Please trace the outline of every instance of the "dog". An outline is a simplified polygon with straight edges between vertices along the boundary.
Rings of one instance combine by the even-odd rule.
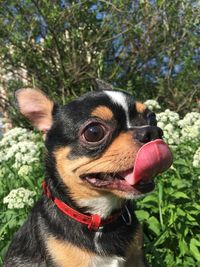
[[[142,197],[154,190],[155,185],[153,179],[158,174],[168,169],[172,163],[172,155],[168,146],[162,139],[163,131],[157,126],[156,117],[143,103],[136,101],[127,91],[117,90],[112,90],[103,83],[103,90],[90,92],[64,106],[59,106],[40,90],[28,88],[18,90],[16,94],[19,110],[31,123],[35,127],[42,132],[45,140],[46,153],[46,176],[43,185],[43,194],[34,207],[26,222],[16,233],[5,258],[4,267],[97,267],[143,267],[148,266],[143,252],[143,243],[142,230],[132,207],[132,200]]]

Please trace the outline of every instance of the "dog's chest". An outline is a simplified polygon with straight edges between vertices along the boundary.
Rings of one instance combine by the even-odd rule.
[[[91,267],[122,267],[126,266],[124,264],[125,262],[123,258],[117,257],[103,257],[97,256],[93,258],[91,263]]]
[[[96,256],[92,259],[91,263],[91,267],[124,267],[125,265],[124,266],[125,261],[122,257],[112,256],[108,257],[110,256],[104,257],[106,256]],[[101,232],[97,232],[95,235],[94,242],[95,247],[98,252],[102,255],[106,254],[105,253],[105,252],[101,245],[99,241],[101,240],[102,233]]]

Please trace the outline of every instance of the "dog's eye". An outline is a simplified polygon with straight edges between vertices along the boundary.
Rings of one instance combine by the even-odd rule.
[[[93,123],[89,125],[85,128],[85,129],[83,133],[83,135],[86,141],[89,142],[97,142],[103,139],[105,135],[105,130],[103,126],[101,124],[97,123]]]

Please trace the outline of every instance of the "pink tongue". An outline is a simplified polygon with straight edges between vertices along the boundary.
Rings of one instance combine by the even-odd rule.
[[[137,183],[141,180],[146,181],[144,180],[148,180],[165,171],[170,167],[173,161],[172,154],[168,146],[164,141],[160,139],[155,140],[147,143],[140,148],[136,156],[136,158],[134,164],[134,168],[133,172],[128,171],[121,174],[126,181],[131,185],[135,185]]]

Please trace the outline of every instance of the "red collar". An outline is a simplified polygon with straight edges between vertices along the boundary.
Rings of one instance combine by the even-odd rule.
[[[51,199],[62,212],[70,217],[76,221],[81,223],[87,225],[89,230],[93,230],[96,231],[101,227],[110,223],[111,223],[119,218],[122,214],[122,212],[121,211],[105,219],[103,219],[98,215],[97,214],[87,215],[81,213],[73,209],[59,199],[55,197],[53,197],[45,181],[43,181],[42,185],[44,193],[47,197]]]

